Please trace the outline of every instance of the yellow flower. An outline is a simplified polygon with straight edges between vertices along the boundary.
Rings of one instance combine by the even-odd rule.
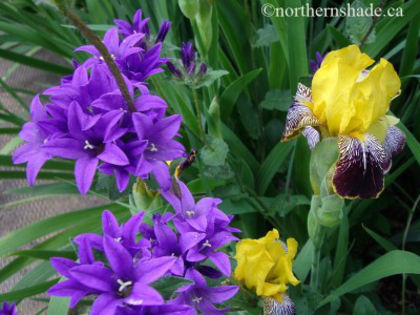
[[[383,59],[371,69],[366,71],[375,61],[361,51],[357,45],[351,45],[342,49],[328,53],[321,65],[314,75],[311,89],[299,84],[297,93],[288,113],[283,138],[284,142],[297,136],[302,132],[307,139],[311,149],[323,138],[330,137],[337,137],[339,154],[333,178],[333,188],[336,193],[345,198],[368,198],[377,197],[383,189],[383,177],[391,165],[391,158],[403,149],[405,141],[405,135],[394,125],[398,123],[398,118],[385,115],[389,110],[390,103],[394,97],[398,96],[401,84],[400,80],[391,63]]]
[[[367,55],[360,52],[358,46],[352,45],[345,48],[329,53],[323,61],[319,70],[315,73],[312,83],[312,102],[309,106],[320,122],[327,127],[330,136],[347,135],[362,136],[378,119],[383,118],[389,109],[389,105],[392,99],[399,91],[401,84],[400,80],[391,63],[384,59],[369,71],[363,70],[375,62]],[[380,141],[384,139],[386,132],[382,132]]]
[[[288,284],[296,285],[300,282],[294,275],[292,269],[292,263],[297,251],[298,244],[296,240],[292,238],[287,239],[287,246],[280,241],[278,231],[274,229],[266,234],[266,236],[259,239],[244,239],[237,243],[236,248],[236,254],[237,266],[234,273],[235,279],[243,284],[248,288],[255,291],[258,296],[272,297],[280,301],[283,299],[283,293],[288,289]]]

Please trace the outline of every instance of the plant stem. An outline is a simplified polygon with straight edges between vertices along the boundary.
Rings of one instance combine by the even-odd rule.
[[[199,99],[198,94],[196,89],[192,88],[192,91],[194,100],[194,104],[198,122],[200,131],[203,137],[204,142],[206,142],[204,129],[203,129],[201,113]]]
[[[130,112],[135,112],[136,110],[134,103],[130,95],[126,84],[118,68],[115,63],[113,58],[110,54],[100,38],[86,25],[83,20],[79,18],[67,4],[65,0],[54,0],[54,2],[57,6],[59,10],[63,13],[81,33],[85,37],[91,42],[100,53],[115,79],[123,97],[127,105]]]
[[[414,214],[417,207],[420,201],[420,194],[415,201],[409,213],[406,226],[403,234],[402,243],[402,250],[405,250],[406,241],[407,241],[408,234]],[[402,278],[402,315],[405,315],[405,297],[406,283],[407,275],[403,273]]]
[[[318,290],[319,288],[319,275],[321,256],[321,252],[323,241],[324,241],[325,229],[324,227],[320,227],[319,234],[319,240],[318,244],[314,244],[314,248],[312,260],[311,272],[310,285],[313,289]]]

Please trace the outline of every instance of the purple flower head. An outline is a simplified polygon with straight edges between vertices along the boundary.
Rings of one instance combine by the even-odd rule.
[[[311,70],[313,74],[319,69],[324,58],[321,53],[317,52],[316,53],[316,60],[310,60],[310,64]]]
[[[185,278],[194,282],[194,284],[184,286],[178,290],[179,296],[174,300],[180,304],[185,304],[192,305],[204,315],[225,314],[228,310],[228,308],[223,309],[219,309],[214,306],[213,303],[221,303],[228,300],[234,296],[240,288],[237,286],[230,286],[208,287],[205,278],[197,271],[193,269],[189,269],[186,273]],[[197,315],[197,312],[193,313]]]
[[[1,306],[0,311],[0,315],[18,315],[15,304],[9,304],[5,301],[4,301]]]
[[[30,186],[33,186],[40,169],[46,161],[52,158],[52,155],[45,149],[45,145],[51,137],[47,130],[39,123],[48,118],[48,114],[45,108],[40,101],[38,94],[33,100],[30,107],[30,112],[32,121],[25,123],[19,135],[22,139],[26,141],[26,144],[19,148],[13,155],[13,163],[18,164],[27,163],[27,167],[26,172],[27,180]]]
[[[220,271],[227,276],[230,276],[231,270],[231,265],[227,254],[215,251],[233,241],[239,240],[231,232],[241,232],[229,226],[232,218],[216,207],[221,203],[221,199],[211,198],[204,198],[195,203],[193,196],[184,183],[177,181],[173,188],[169,191],[162,191],[162,194],[174,208],[178,215],[173,220],[175,226],[177,230],[181,235],[185,235],[189,233],[198,233],[195,239],[199,241],[189,245],[185,257],[186,261],[193,263],[200,262],[209,258]]]
[[[137,241],[137,237],[140,230],[140,226],[142,225],[142,219],[144,215],[144,212],[140,212],[134,215],[124,224],[120,225],[114,215],[109,210],[105,210],[102,214],[102,228],[104,236],[108,236],[122,244],[132,255],[137,257],[141,253],[145,252],[146,248],[150,247],[150,242],[146,239],[143,238]],[[89,233],[87,234],[82,234],[75,237],[74,242],[80,246],[82,245],[85,240],[92,247],[100,251],[104,252],[103,243],[103,237],[97,234]]]
[[[125,36],[127,36],[138,33],[142,33],[146,35],[146,37],[150,37],[150,31],[148,25],[149,18],[142,18],[142,9],[138,9],[134,15],[133,19],[133,23],[131,24],[128,22],[123,20],[115,19],[114,22],[118,27],[119,32]]]
[[[136,171],[136,175],[145,178],[151,173],[153,174],[163,190],[168,190],[171,186],[171,179],[168,166],[166,162],[182,157],[185,153],[184,147],[178,142],[173,139],[178,133],[181,122],[181,115],[172,115],[156,122],[149,116],[138,112],[133,114],[133,123],[139,140],[146,140],[148,143],[147,147],[138,163]]]
[[[185,266],[184,261],[186,252],[200,242],[204,237],[203,233],[193,232],[189,232],[178,235],[171,229],[160,215],[155,215],[153,220],[154,224],[154,233],[156,240],[156,242],[153,248],[153,257],[168,256],[176,257],[176,261],[171,270],[172,274],[180,276],[184,276]]]
[[[126,58],[129,56],[140,52],[142,48],[135,45],[142,40],[145,34],[139,33],[133,34],[128,36],[120,42],[118,31],[115,27],[110,29],[105,33],[103,41],[104,44],[112,58],[121,68],[124,66]],[[84,51],[94,56],[84,62],[83,66],[88,67],[94,64],[104,63],[103,57],[94,45],[85,45],[77,48],[75,51]]]

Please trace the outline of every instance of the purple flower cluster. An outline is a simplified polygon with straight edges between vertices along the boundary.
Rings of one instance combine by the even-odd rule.
[[[207,72],[207,65],[202,62],[197,70],[196,59],[196,53],[192,44],[188,42],[189,43],[182,43],[181,50],[181,67],[177,67],[175,64],[170,61],[167,62],[167,66],[169,71],[176,77],[180,79],[183,79],[189,76],[192,80],[196,77],[200,77],[204,76]]]
[[[140,9],[135,15],[132,24],[116,19],[117,28],[112,28],[105,33],[103,41],[123,76],[136,109],[128,108],[115,80],[97,49],[91,45],[81,46],[75,51],[84,51],[93,55],[80,65],[76,64],[73,75],[62,78],[60,85],[46,90],[43,94],[49,96],[50,101],[43,105],[37,95],[33,100],[30,109],[31,121],[26,123],[19,135],[27,143],[15,152],[13,159],[15,164],[27,163],[27,177],[29,184],[33,185],[39,171],[45,162],[54,157],[76,160],[75,169],[75,179],[80,192],[84,194],[89,190],[97,170],[106,174],[115,174],[118,188],[121,192],[128,186],[130,175],[146,178],[152,173],[162,188],[168,190],[171,186],[170,175],[166,161],[172,160],[182,157],[185,153],[184,147],[173,138],[178,136],[181,120],[179,115],[165,116],[167,104],[163,99],[149,92],[145,79],[164,70],[160,67],[169,60],[160,56],[163,41],[170,28],[170,22],[164,21],[155,39],[152,39],[147,25],[148,19],[142,19],[142,14]]]
[[[231,267],[228,255],[220,251],[221,247],[238,239],[231,233],[240,231],[229,226],[233,216],[226,215],[216,206],[222,201],[214,198],[203,198],[196,203],[186,185],[177,180],[170,191],[162,192],[175,209],[175,213],[155,214],[153,218],[153,226],[143,223],[144,212],[136,214],[121,226],[111,212],[105,210],[102,216],[103,236],[91,233],[79,235],[73,240],[78,246],[78,262],[65,258],[53,258],[51,262],[54,268],[67,279],[55,285],[48,291],[49,295],[71,297],[70,307],[74,307],[84,296],[97,295],[92,307],[91,314],[195,314],[199,311],[204,314],[224,314],[228,309],[218,309],[212,304],[225,302],[237,293],[239,287],[224,285],[209,287],[204,276],[214,279],[220,279],[223,275],[230,277]],[[161,295],[151,284],[159,279],[165,279],[165,276],[179,277],[190,280],[191,284],[185,285],[173,292],[172,297],[165,301]],[[106,258],[106,262],[96,260],[93,252],[100,252]],[[205,263],[211,261],[216,268]]]
[[[3,302],[0,309],[0,315],[18,315],[17,310],[16,312],[16,307],[14,303],[12,304],[8,304],[7,302]]]

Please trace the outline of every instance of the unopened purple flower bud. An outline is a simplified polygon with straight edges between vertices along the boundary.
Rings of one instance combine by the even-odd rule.
[[[171,61],[168,61],[167,64],[168,70],[174,75],[179,78],[183,77],[182,76],[182,74],[180,70],[178,69],[177,68]]]
[[[195,65],[191,66],[192,62],[193,64],[195,60],[195,52],[194,48],[191,43],[182,43],[181,52],[182,63],[183,63],[185,69],[186,69],[188,73],[192,73],[195,68]]]
[[[203,62],[202,64],[201,62],[200,70],[200,74],[205,75],[207,71],[207,65]]]
[[[162,24],[160,28],[155,41],[156,43],[161,42],[163,42],[169,31],[172,23],[169,21],[164,20],[163,22],[162,20]]]

